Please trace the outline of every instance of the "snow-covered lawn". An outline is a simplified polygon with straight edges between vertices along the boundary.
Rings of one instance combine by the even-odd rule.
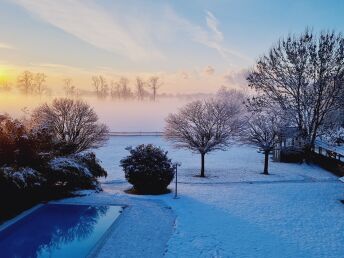
[[[296,181],[333,180],[338,178],[316,166],[270,162],[270,173],[273,175],[267,176],[260,174],[263,170],[263,155],[257,152],[253,147],[237,145],[233,146],[226,151],[219,151],[206,155],[205,163],[207,179],[199,178],[194,176],[199,174],[200,164],[200,154],[193,154],[188,151],[175,149],[167,142],[163,138],[155,136],[144,136],[128,137],[124,136],[122,137],[111,137],[107,145],[96,151],[97,156],[103,163],[109,174],[103,182],[118,182],[125,181],[122,170],[119,166],[119,161],[124,157],[130,153],[124,149],[128,146],[135,146],[142,143],[146,144],[151,143],[161,147],[165,150],[167,150],[172,161],[182,163],[179,175],[179,181],[186,183],[214,183],[272,181]]]
[[[134,208],[134,212],[130,211],[122,217],[124,221],[105,244],[98,256],[103,257],[112,257],[119,253],[125,257],[134,257],[139,254],[143,257],[316,257],[344,257],[344,206],[340,201],[344,196],[344,184],[331,174],[316,166],[277,163],[271,162],[271,176],[261,175],[263,156],[248,146],[236,146],[225,152],[219,152],[209,155],[205,161],[209,178],[203,179],[191,176],[198,173],[199,157],[184,151],[173,150],[170,145],[158,137],[113,137],[105,148],[97,150],[97,155],[103,162],[104,167],[109,171],[109,176],[103,183],[104,193],[93,194],[71,200],[81,202],[114,203],[127,204]],[[141,143],[153,143],[168,150],[172,159],[183,163],[180,172],[179,199],[173,199],[173,194],[157,196],[132,196],[122,192],[130,186],[125,181],[119,165],[119,160],[128,153],[123,149],[130,144],[134,146]]]

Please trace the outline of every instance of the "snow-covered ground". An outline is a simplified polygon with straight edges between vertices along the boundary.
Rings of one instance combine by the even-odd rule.
[[[134,208],[134,212],[124,214],[120,228],[109,237],[99,255],[101,257],[163,257],[306,257],[344,257],[344,222],[343,218],[344,206],[339,200],[344,199],[344,184],[335,176],[316,166],[277,163],[271,162],[271,176],[260,175],[263,164],[263,157],[252,148],[245,146],[234,146],[229,151],[210,154],[206,159],[206,165],[209,178],[203,179],[191,176],[198,173],[199,157],[185,151],[175,150],[167,143],[159,137],[112,137],[107,146],[97,150],[97,155],[103,162],[104,167],[109,171],[109,177],[103,181],[104,192],[64,201],[127,204]],[[122,192],[130,186],[125,181],[118,161],[128,153],[123,149],[129,145],[134,146],[141,143],[153,143],[168,150],[172,159],[183,163],[180,172],[179,199],[173,199],[173,193],[159,196],[132,196]]]
[[[333,174],[328,173],[316,166],[270,162],[270,170],[271,176],[266,176],[259,173],[263,171],[263,155],[257,152],[257,150],[249,146],[234,145],[226,151],[219,151],[208,154],[205,162],[207,179],[200,178],[194,176],[199,174],[200,164],[200,155],[192,153],[186,150],[177,150],[169,143],[161,137],[155,136],[112,136],[106,146],[96,151],[97,156],[103,163],[109,174],[107,178],[102,182],[116,182],[125,181],[121,167],[119,165],[122,158],[130,153],[124,149],[129,146],[135,146],[139,144],[146,144],[151,143],[168,151],[170,158],[175,162],[180,162],[182,165],[179,170],[179,181],[186,183],[214,183],[270,181],[277,181],[332,180],[336,178]]]

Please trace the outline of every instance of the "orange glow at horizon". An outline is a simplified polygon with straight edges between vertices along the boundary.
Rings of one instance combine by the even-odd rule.
[[[6,67],[2,66],[0,66],[0,82],[2,82],[12,80],[13,75],[12,77],[11,74]]]
[[[4,80],[6,76],[4,75],[6,74],[4,69],[0,67],[0,80]]]

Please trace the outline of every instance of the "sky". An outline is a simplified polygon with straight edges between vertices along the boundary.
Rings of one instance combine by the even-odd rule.
[[[172,1],[154,0],[127,0],[123,1],[99,0],[0,0],[0,78],[15,81],[16,76],[25,70],[36,72],[44,72],[48,77],[47,83],[57,90],[62,88],[63,78],[71,78],[78,87],[85,89],[91,89],[91,75],[101,74],[110,80],[125,76],[132,80],[137,76],[145,78],[154,75],[160,76],[164,83],[160,91],[168,93],[190,93],[201,92],[206,93],[215,92],[220,86],[235,87],[243,87],[245,83],[244,77],[247,70],[253,66],[258,57],[265,53],[278,39],[292,33],[300,33],[308,27],[317,32],[324,30],[335,30],[342,33],[344,27],[344,1],[338,0],[321,1],[317,0],[243,0],[239,1],[223,0],[176,0]]]

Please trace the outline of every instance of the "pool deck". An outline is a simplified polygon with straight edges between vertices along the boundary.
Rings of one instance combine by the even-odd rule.
[[[171,208],[162,201],[156,200],[143,200],[140,196],[135,197],[112,194],[103,192],[99,194],[93,194],[80,197],[65,199],[57,203],[84,204],[91,204],[118,205],[126,207],[124,211],[116,221],[114,226],[106,235],[102,241],[94,250],[91,254],[91,257],[162,257],[166,251],[167,243],[171,236],[174,230],[175,221],[176,217]]]

